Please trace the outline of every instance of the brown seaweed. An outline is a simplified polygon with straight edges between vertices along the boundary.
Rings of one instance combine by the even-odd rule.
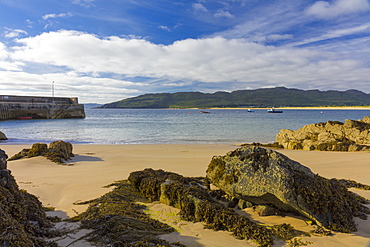
[[[138,191],[126,180],[118,181],[111,185],[116,187],[112,190],[99,198],[90,201],[78,203],[79,204],[89,204],[88,210],[72,218],[73,221],[81,221],[81,228],[93,229],[93,231],[83,238],[96,243],[99,246],[172,246],[167,242],[159,239],[155,236],[168,233],[173,232],[173,228],[146,215],[143,211],[145,206],[135,202],[148,202],[148,200],[140,195]]]

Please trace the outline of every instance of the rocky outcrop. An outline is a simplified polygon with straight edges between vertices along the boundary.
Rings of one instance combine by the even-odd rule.
[[[10,158],[9,157],[9,161],[24,158],[29,158],[37,156],[44,156],[56,163],[62,163],[71,159],[74,155],[72,152],[73,151],[73,147],[71,143],[62,141],[58,140],[60,141],[55,141],[50,143],[48,148],[47,144],[41,143],[36,143],[32,145],[31,149],[24,149]]]
[[[257,242],[261,246],[270,246],[273,242],[273,236],[270,230],[251,221],[247,218],[240,215],[233,210],[213,200],[203,179],[197,178],[187,178],[177,174],[160,170],[146,169],[144,170],[131,173],[128,179],[133,186],[137,189],[147,198],[152,201],[159,201],[169,205],[180,209],[180,216],[185,220],[197,222],[201,221],[206,223],[206,227],[216,230],[224,230],[232,232],[239,239],[251,239]]]
[[[48,243],[42,239],[46,237],[55,237],[55,232],[51,231],[52,223],[47,218],[44,210],[39,200],[34,196],[28,193],[24,190],[20,190],[14,178],[11,174],[11,171],[7,169],[7,156],[3,150],[0,150],[0,213],[1,217],[0,224],[0,246],[15,246],[19,247],[38,246],[56,246],[56,244]]]
[[[215,185],[227,193],[229,196],[251,202],[256,205],[271,205],[283,211],[296,213],[315,221],[318,225],[333,230],[344,232],[357,231],[353,216],[359,216],[365,219],[370,212],[370,210],[362,204],[369,201],[347,190],[345,186],[336,179],[327,179],[315,174],[308,168],[275,151],[255,146],[246,146],[230,152],[223,156],[216,156],[212,158],[207,170],[207,178]]]
[[[0,140],[8,140],[8,139],[4,133],[0,131]]]
[[[347,120],[343,123],[338,121],[329,121],[325,123],[320,123],[308,125],[305,126],[296,131],[293,130],[283,129],[276,135],[276,144],[280,145],[287,149],[319,150],[324,151],[351,151],[370,150],[370,117],[367,116],[363,119],[358,121],[352,120]]]

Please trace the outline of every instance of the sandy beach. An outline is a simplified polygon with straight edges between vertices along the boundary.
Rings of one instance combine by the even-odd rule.
[[[60,216],[71,217],[85,210],[86,206],[73,204],[74,202],[90,200],[98,197],[110,190],[102,187],[118,180],[126,179],[131,172],[146,168],[161,169],[178,173],[185,176],[205,176],[205,172],[213,155],[223,155],[227,152],[235,149],[239,146],[233,144],[187,145],[182,144],[176,145],[73,145],[75,157],[65,165],[57,165],[42,157],[38,157],[8,162],[8,166],[20,187],[39,197],[44,206],[55,207]],[[277,150],[280,152],[308,167],[315,173],[328,178],[340,178],[351,179],[364,184],[370,184],[370,152],[329,152],[286,150]],[[175,227],[177,232],[162,236],[165,240],[178,241],[189,246],[256,246],[252,242],[237,240],[227,232],[216,232],[212,230],[205,230],[201,223],[192,223],[179,220],[175,209],[158,203],[154,203],[149,206],[152,215],[161,218]],[[358,226],[358,231],[350,234],[336,233],[332,236],[322,237],[303,237],[302,240],[312,242],[311,246],[352,246],[365,247],[370,246],[370,219],[366,220],[356,219]],[[310,231],[313,227],[307,225],[301,217],[291,215],[283,217],[277,216],[259,217],[251,209],[247,209],[243,212],[249,217],[264,224],[274,224],[289,223],[299,230]],[[0,145],[0,149],[5,150],[9,157],[30,145]],[[351,189],[353,191],[365,197],[370,199],[370,191]],[[284,242],[276,241],[274,246],[284,246]],[[62,246],[67,246],[66,241],[58,243]],[[70,246],[83,246],[76,244]]]

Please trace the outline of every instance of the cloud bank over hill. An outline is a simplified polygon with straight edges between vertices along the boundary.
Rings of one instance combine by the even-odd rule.
[[[2,6],[12,10],[18,24],[4,22],[3,33],[0,39],[0,82],[3,94],[15,94],[44,95],[50,93],[51,82],[55,80],[55,90],[59,96],[79,96],[82,102],[93,102],[104,103],[145,93],[189,91],[215,92],[281,86],[304,89],[337,90],[356,89],[370,93],[370,21],[367,17],[370,13],[370,3],[366,0],[305,1],[226,1],[223,5],[212,1],[195,1],[190,3],[179,1],[172,2],[168,1],[154,2],[145,1],[120,4],[109,1],[103,4],[91,0],[87,1],[72,1],[65,7],[55,6],[51,9],[38,8],[39,15],[35,16],[36,10],[24,10],[26,6],[16,1],[12,4],[1,2]],[[18,16],[18,12],[27,13],[24,17]]]

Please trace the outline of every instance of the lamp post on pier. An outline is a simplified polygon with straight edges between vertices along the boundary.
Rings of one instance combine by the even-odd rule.
[[[54,81],[52,81],[52,103],[54,104],[55,103],[54,96]]]

